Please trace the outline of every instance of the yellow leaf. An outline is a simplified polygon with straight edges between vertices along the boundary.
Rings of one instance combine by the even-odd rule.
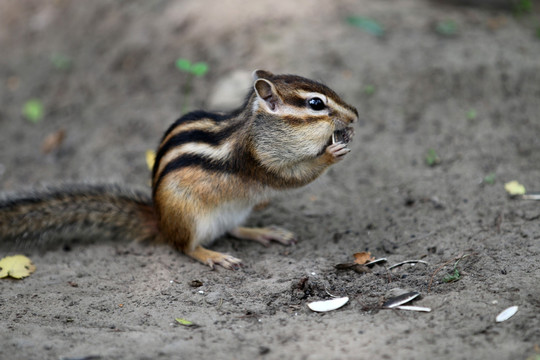
[[[194,323],[188,320],[181,318],[176,318],[175,320],[180,324],[186,326],[190,326],[194,325]]]
[[[156,153],[152,150],[147,150],[146,153],[146,162],[149,169],[152,170],[155,162]]]
[[[32,263],[30,259],[23,255],[17,255],[13,256],[7,256],[0,260],[0,278],[10,276],[14,278],[19,279],[29,276],[36,268]]]
[[[526,191],[525,187],[516,181],[512,181],[508,182],[504,185],[505,189],[509,194],[513,196],[518,195],[522,195],[526,193]]]

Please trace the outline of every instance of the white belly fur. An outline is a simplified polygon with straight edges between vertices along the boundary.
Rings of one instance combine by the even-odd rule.
[[[208,245],[214,241],[214,240],[243,223],[249,215],[252,209],[253,205],[246,202],[231,202],[224,204],[210,213],[202,216],[197,219],[196,234],[196,240],[194,245]]]

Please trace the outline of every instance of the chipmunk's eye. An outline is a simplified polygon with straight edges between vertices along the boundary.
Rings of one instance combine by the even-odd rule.
[[[319,97],[315,97],[308,100],[308,103],[312,110],[318,111],[322,110],[326,107],[322,99],[318,98]]]

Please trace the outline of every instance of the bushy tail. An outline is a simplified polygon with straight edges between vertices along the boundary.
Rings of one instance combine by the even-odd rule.
[[[85,185],[71,185],[37,191],[4,195],[0,197],[0,243],[3,245],[7,243],[31,247],[38,245],[49,245],[58,240],[75,239],[103,239],[149,240],[158,237],[156,216],[154,212],[150,195],[145,192],[126,188],[116,185]]]

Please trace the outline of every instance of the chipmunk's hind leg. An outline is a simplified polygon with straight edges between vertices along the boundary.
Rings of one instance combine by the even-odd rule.
[[[261,228],[256,228],[238,227],[228,232],[233,236],[240,239],[253,240],[258,242],[265,246],[269,246],[271,241],[275,241],[280,243],[284,245],[290,245],[296,243],[296,235],[288,230],[275,226],[271,226],[267,227]]]
[[[192,250],[184,250],[183,252],[187,255],[197,260],[202,263],[214,268],[215,265],[219,265],[227,269],[234,270],[238,269],[241,266],[242,262],[241,260],[230,255],[224,254],[214,251],[206,249],[199,245]]]

